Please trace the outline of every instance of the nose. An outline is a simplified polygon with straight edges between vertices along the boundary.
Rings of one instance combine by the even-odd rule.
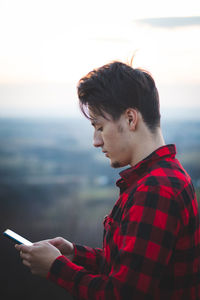
[[[102,147],[103,145],[103,140],[101,134],[101,132],[98,132],[95,130],[93,138],[93,146],[96,147]]]

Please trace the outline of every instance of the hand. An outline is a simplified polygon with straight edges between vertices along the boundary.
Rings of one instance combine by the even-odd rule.
[[[52,264],[57,257],[61,255],[61,253],[58,249],[48,242],[46,241],[40,241],[42,242],[35,243],[31,246],[21,245],[15,245],[15,247],[20,253],[21,258],[24,265],[30,268],[32,274],[38,275],[44,277],[46,277],[50,269]]]
[[[48,240],[47,241],[52,245],[58,249],[61,253],[61,254],[66,256],[70,261],[72,261],[74,257],[74,247],[72,243],[68,241],[61,237],[56,237],[56,238]]]

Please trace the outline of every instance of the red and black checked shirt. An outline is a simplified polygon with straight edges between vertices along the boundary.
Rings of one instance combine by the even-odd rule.
[[[176,151],[174,144],[161,147],[135,166],[120,173],[121,177],[116,183],[120,190],[120,195],[110,214],[104,219],[104,235],[103,248],[99,249],[75,245],[75,257],[72,263],[64,256],[58,257],[54,262],[49,273],[48,278],[67,290],[75,299],[138,300],[148,299],[157,300],[178,300],[182,299],[193,300],[200,299],[200,226],[197,202],[193,186],[190,178],[179,162],[175,157]]]

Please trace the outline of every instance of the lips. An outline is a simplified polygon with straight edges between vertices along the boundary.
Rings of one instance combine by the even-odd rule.
[[[107,151],[101,151],[106,155],[104,156],[108,157],[108,155]]]

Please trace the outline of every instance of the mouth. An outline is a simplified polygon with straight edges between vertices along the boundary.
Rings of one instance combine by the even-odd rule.
[[[108,157],[108,152],[106,151],[101,151],[106,155],[104,156]]]

